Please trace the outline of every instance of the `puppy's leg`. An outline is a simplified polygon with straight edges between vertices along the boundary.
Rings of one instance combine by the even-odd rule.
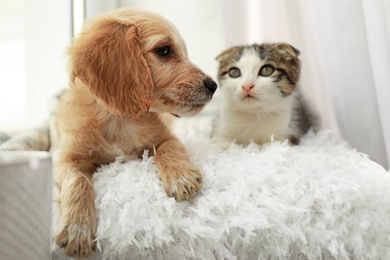
[[[172,137],[160,145],[157,149],[155,156],[155,163],[159,171],[160,177],[163,183],[165,189],[168,196],[173,197],[178,200],[188,199],[196,195],[201,186],[202,176],[198,170],[188,163],[188,157],[185,149],[181,143],[176,138]]]
[[[57,182],[60,193],[60,205],[61,215],[56,240],[57,244],[65,249],[66,254],[77,257],[86,257],[90,255],[95,251],[96,245],[95,237],[96,231],[96,214],[94,204],[94,192],[92,180],[92,175],[96,168],[95,166],[85,163],[84,164],[79,161],[68,162],[60,161],[56,167]]]

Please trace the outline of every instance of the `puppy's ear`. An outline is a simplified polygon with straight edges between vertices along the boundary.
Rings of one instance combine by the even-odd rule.
[[[153,84],[150,71],[147,63],[144,57],[139,40],[136,26],[131,24],[124,24],[114,21],[104,21],[99,24],[80,36],[70,50],[71,58],[71,80],[74,82],[77,77],[88,87],[90,92],[97,97],[98,102],[115,115],[122,118],[130,117],[136,119],[148,111],[152,102]]]

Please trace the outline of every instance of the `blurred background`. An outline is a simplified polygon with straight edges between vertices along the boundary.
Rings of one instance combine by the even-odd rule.
[[[321,115],[324,127],[331,129],[340,135],[359,151],[368,154],[370,158],[388,169],[390,158],[390,0],[179,0],[38,0],[0,0],[0,74],[2,79],[0,97],[0,131],[13,133],[43,124],[49,117],[48,100],[60,90],[67,87],[67,48],[80,31],[85,20],[106,11],[125,6],[132,6],[157,12],[173,22],[179,30],[187,45],[190,59],[210,75],[216,78],[217,64],[214,58],[223,50],[234,45],[281,41],[288,42],[300,50],[303,63],[300,86],[315,106]]]

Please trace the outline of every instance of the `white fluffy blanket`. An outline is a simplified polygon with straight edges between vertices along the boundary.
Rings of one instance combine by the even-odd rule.
[[[95,203],[98,214],[98,231],[97,235],[98,253],[94,258],[113,259],[390,259],[390,174],[363,154],[356,151],[329,131],[323,131],[316,135],[309,133],[299,146],[290,146],[285,143],[275,143],[264,149],[255,144],[244,147],[232,144],[228,151],[221,151],[211,143],[209,137],[211,126],[208,120],[191,118],[177,120],[176,133],[189,151],[192,163],[202,171],[204,178],[202,190],[192,201],[177,202],[166,196],[152,158],[145,154],[143,159],[138,161],[125,161],[119,157],[114,163],[100,168],[94,178],[96,198]],[[53,257],[58,257],[58,249],[54,249]]]

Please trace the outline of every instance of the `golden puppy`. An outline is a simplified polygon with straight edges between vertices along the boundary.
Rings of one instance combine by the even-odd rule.
[[[156,14],[128,8],[123,8],[104,14],[88,24],[70,49],[70,88],[61,99],[57,116],[57,124],[60,148],[55,165],[56,180],[60,191],[60,205],[61,215],[56,242],[60,247],[64,247],[67,254],[73,256],[89,256],[95,249],[96,217],[92,176],[98,166],[112,162],[119,154],[131,159],[140,157],[145,149],[149,150],[151,155],[155,149],[155,163],[167,194],[179,200],[188,199],[195,195],[200,188],[202,177],[198,170],[189,164],[185,149],[178,139],[171,134],[158,113],[167,112],[177,116],[192,116],[199,112],[211,98],[217,87],[216,83],[188,59],[186,47],[176,28],[168,21]]]

